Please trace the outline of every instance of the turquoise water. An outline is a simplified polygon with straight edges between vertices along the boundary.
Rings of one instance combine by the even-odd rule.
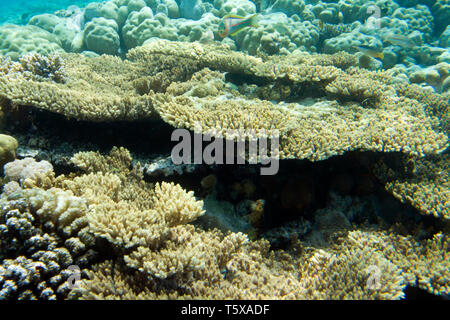
[[[152,299],[389,299],[450,298],[450,26],[450,0],[206,0],[0,1],[0,300],[137,298]]]
[[[77,0],[73,1],[69,0],[58,0],[42,1],[38,0],[33,1],[27,0],[0,0],[0,24],[7,23],[22,24],[26,24],[32,16],[45,13],[52,13],[58,10],[65,9],[71,5],[84,6],[91,2],[95,2],[97,1],[81,0]]]

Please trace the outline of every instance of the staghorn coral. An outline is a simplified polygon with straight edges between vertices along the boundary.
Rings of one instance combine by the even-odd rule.
[[[155,185],[143,182],[139,166],[131,169],[131,158],[128,150],[121,148],[113,148],[109,156],[103,156],[98,153],[90,152],[76,154],[71,160],[90,174],[69,178],[61,176],[56,179],[55,184],[65,189],[71,190],[78,196],[85,198],[90,204],[90,209],[85,215],[91,232],[97,236],[106,239],[119,250],[129,249],[138,246],[148,246],[157,247],[162,239],[166,237],[169,229],[181,223],[185,223],[195,220],[198,216],[203,214],[202,201],[197,201],[191,192],[186,192],[178,185],[162,182]]]
[[[438,294],[448,293],[446,267],[448,251],[448,242],[441,234],[421,244],[409,236],[405,237],[384,231],[354,231],[342,236],[336,244],[322,249],[307,247],[298,241],[294,246],[299,253],[278,251],[269,253],[267,241],[246,241],[237,246],[231,245],[235,240],[222,245],[226,238],[235,234],[224,237],[217,231],[212,233],[198,230],[191,226],[180,226],[168,241],[169,248],[158,252],[144,249],[137,251],[132,258],[124,258],[133,268],[117,262],[113,272],[110,262],[97,266],[89,274],[89,280],[84,280],[80,289],[73,291],[74,295],[87,299],[275,299],[400,299],[404,297],[404,289],[407,283]],[[200,241],[200,253],[193,251],[194,244]]]
[[[151,102],[147,95],[139,95],[134,89],[132,80],[147,73],[143,68],[115,57],[105,55],[100,58],[87,58],[80,55],[65,55],[64,61],[67,78],[67,82],[63,84],[57,84],[28,80],[17,75],[0,78],[1,97],[10,101],[13,105],[32,106],[63,114],[67,117],[82,120],[100,121],[115,120],[127,120],[145,117],[154,117]]]
[[[71,195],[71,193],[53,188],[46,190],[36,189],[20,189],[8,195],[4,194],[0,200],[0,255],[4,259],[0,268],[0,285],[1,299],[47,299],[66,298],[71,289],[68,280],[76,271],[70,266],[75,265],[82,268],[86,266],[96,258],[96,253],[92,248],[95,241],[86,229],[86,221],[83,216],[87,208],[82,200]]]
[[[412,286],[416,286],[434,294],[441,295],[448,295],[450,290],[449,281],[450,275],[448,271],[450,267],[449,251],[450,243],[447,235],[440,232],[433,235],[430,239],[418,241],[411,236],[402,236],[392,232],[380,231],[364,231],[360,230],[351,232],[348,236],[347,240],[349,245],[353,245],[362,248],[367,247],[375,249],[380,254],[397,266],[402,270],[402,276],[405,282]]]
[[[17,62],[12,61],[9,57],[0,57],[1,65],[0,74],[13,78],[22,77],[27,80],[38,81],[48,81],[48,80],[60,83],[64,83],[66,79],[64,65],[61,56],[57,55],[44,56],[38,53],[33,53],[31,54],[27,54],[20,57]]]
[[[128,54],[128,60],[123,61],[109,56],[89,59],[74,55],[66,56],[66,70],[71,81],[65,84],[53,85],[15,79],[7,81],[0,79],[0,88],[4,89],[1,95],[15,105],[30,105],[79,119],[94,121],[129,120],[160,117],[171,125],[194,130],[194,123],[201,123],[203,130],[218,129],[222,135],[226,129],[280,130],[280,157],[319,160],[351,150],[367,150],[387,152],[399,151],[415,155],[421,155],[441,152],[447,145],[448,137],[439,130],[447,128],[448,106],[443,96],[435,94],[432,100],[420,93],[419,87],[400,84],[387,73],[371,72],[349,67],[354,64],[354,58],[345,54],[307,56],[303,55],[262,59],[231,51],[226,46],[180,43],[160,40],[132,50]],[[253,84],[236,86],[227,82],[227,77],[251,77],[258,83],[266,83],[252,92]],[[307,105],[300,102],[310,94],[313,98],[314,103]],[[300,103],[285,103],[286,99],[297,99]],[[262,99],[280,99],[277,104]],[[205,68],[216,70],[212,75]]]
[[[384,184],[387,191],[391,193],[398,199],[409,204],[418,209],[420,213],[427,215],[431,215],[437,218],[446,219],[450,219],[450,210],[449,206],[450,200],[450,187],[449,176],[450,168],[449,164],[450,158],[450,154],[446,153],[439,156],[431,156],[423,158],[409,157],[406,156],[401,159],[401,165],[391,166],[382,160],[377,165],[374,171],[377,176]]]

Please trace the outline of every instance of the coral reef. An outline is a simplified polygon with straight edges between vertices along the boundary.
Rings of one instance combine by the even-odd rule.
[[[304,244],[296,243],[305,253],[296,256],[278,252],[276,256],[272,253],[267,256],[267,244],[263,242],[252,242],[238,246],[226,246],[236,250],[230,261],[230,256],[221,252],[222,244],[229,236],[220,241],[210,234],[200,243],[209,243],[204,248],[210,253],[200,256],[194,255],[209,267],[207,273],[203,266],[195,268],[196,264],[191,264],[190,280],[182,278],[183,262],[169,251],[165,251],[167,263],[181,269],[172,269],[176,274],[174,281],[188,281],[189,285],[174,287],[183,287],[181,293],[168,287],[164,290],[156,290],[162,287],[159,283],[161,275],[158,270],[155,277],[155,264],[151,263],[134,273],[125,270],[123,265],[112,272],[108,265],[98,265],[90,275],[90,280],[84,282],[81,291],[85,299],[146,299],[191,298],[226,299],[234,298],[245,299],[255,299],[254,291],[259,291],[258,298],[296,299],[398,299],[404,296],[403,290],[406,284],[416,285],[428,291],[440,294],[448,293],[447,279],[448,275],[445,270],[448,240],[439,233],[422,245],[411,238],[398,236],[388,232],[370,231],[354,231],[342,237],[340,245],[332,248],[321,249],[303,248]],[[376,287],[371,287],[370,276],[376,269],[379,276]],[[202,233],[189,236],[184,232],[189,248]],[[225,258],[226,266],[223,276],[217,266]],[[155,261],[156,256],[148,257],[147,261]],[[186,259],[191,256],[185,248]],[[215,285],[206,286],[205,281]],[[194,281],[197,277],[203,281]],[[150,252],[142,252],[144,256]],[[217,270],[216,277],[213,270]],[[330,286],[334,290],[327,290]],[[147,272],[150,276],[144,277]]]
[[[416,30],[420,31],[424,35],[425,39],[430,39],[433,32],[434,23],[434,19],[430,11],[427,6],[423,5],[417,5],[413,8],[399,8],[394,11],[392,17],[397,18],[405,22],[411,31]]]
[[[437,65],[416,71],[411,74],[410,81],[413,83],[424,84],[432,87],[438,92],[446,92],[448,89],[448,77],[450,73],[450,63],[442,62]]]
[[[277,129],[280,133],[280,158],[290,158],[319,160],[351,150],[398,151],[416,155],[439,153],[447,147],[448,137],[437,129],[440,117],[445,133],[449,108],[437,94],[435,103],[417,94],[414,86],[399,83],[387,73],[368,72],[348,67],[354,58],[346,55],[316,56],[292,55],[285,58],[264,60],[232,51],[223,46],[194,44],[190,45],[160,40],[130,51],[128,55],[130,60],[123,61],[107,56],[90,59],[73,55],[65,57],[65,70],[71,82],[57,85],[24,81],[20,78],[0,80],[3,98],[17,105],[31,105],[81,120],[102,121],[134,120],[160,116],[163,120],[176,127],[194,130],[195,124],[200,124],[204,132],[215,129],[227,139],[227,129],[254,130],[258,132]],[[244,85],[236,89],[228,84],[224,76],[225,72],[243,77],[248,76],[263,79],[269,84],[254,91],[251,85]],[[307,104],[301,102],[308,92],[314,92],[317,97]],[[433,107],[438,108],[443,114],[426,112]],[[299,103],[284,102],[297,95]],[[220,73],[211,73],[203,68],[212,68]],[[266,100],[280,100],[276,104]],[[396,130],[385,130],[393,125]],[[226,94],[227,100],[221,99]]]
[[[113,120],[136,119],[145,116],[152,116],[152,107],[150,99],[145,95],[141,95],[135,92],[133,80],[139,81],[139,75],[147,73],[143,68],[121,60],[117,57],[107,56],[92,59],[79,55],[64,58],[65,72],[69,82],[57,86],[53,83],[26,81],[26,77],[17,72],[7,72],[7,77],[2,77],[0,86],[14,105],[22,105],[47,107],[50,111],[63,113],[70,118],[97,120]],[[130,81],[126,81],[127,77],[131,77]]]
[[[418,209],[422,214],[431,215],[443,219],[450,219],[450,209],[448,205],[450,200],[450,186],[449,174],[450,170],[449,163],[449,154],[447,153],[440,156],[432,156],[424,158],[406,157],[402,159],[401,166],[396,165],[389,165],[382,161],[378,165],[375,170],[376,175],[384,182],[386,189],[403,202],[407,202]]]
[[[433,13],[436,20],[437,31],[439,34],[439,31],[443,30],[448,24],[448,23],[450,16],[450,4],[445,0],[437,0],[434,4],[431,9]]]
[[[2,255],[9,257],[3,260],[0,282],[3,297],[51,299],[65,297],[91,299],[165,299],[169,298],[246,299],[266,298],[289,299],[398,299],[403,297],[405,285],[417,286],[435,294],[448,294],[448,240],[444,234],[438,233],[428,240],[418,240],[413,235],[401,236],[394,230],[363,230],[351,231],[350,223],[330,223],[329,217],[340,211],[318,213],[314,230],[329,232],[319,249],[307,241],[294,240],[288,251],[271,251],[266,240],[251,240],[243,233],[223,232],[216,229],[207,231],[189,223],[204,214],[203,203],[177,185],[164,182],[153,185],[143,181],[139,163],[132,165],[130,153],[122,148],[113,148],[108,156],[93,152],[78,153],[71,160],[83,172],[66,176],[45,173],[46,179],[29,178],[35,182],[25,184],[14,192],[3,195],[0,201],[2,210]],[[116,261],[106,260],[95,266],[91,266],[99,252],[100,238],[109,243]],[[73,275],[72,264],[87,268],[69,294],[67,280]],[[374,270],[380,273],[376,285],[369,281]],[[252,194],[254,190],[248,185],[245,189]],[[9,174],[11,180],[18,175]],[[345,210],[351,215],[348,205]]]
[[[18,62],[14,62],[9,58],[2,58],[2,67],[1,74],[14,77],[19,75],[27,80],[40,81],[52,81],[61,83],[65,82],[66,78],[63,60],[59,55],[44,56],[38,53],[34,53],[21,56]]]
[[[449,219],[450,39],[448,0],[336,0],[110,0],[101,2],[86,1],[53,13],[34,8],[33,15],[15,16],[0,9],[0,16],[20,24],[0,24],[0,163],[2,169],[0,203],[0,300],[123,299],[408,299],[412,292],[446,298],[450,295]],[[230,14],[253,18],[258,23],[225,37],[217,30],[223,18]],[[176,164],[174,132],[194,136],[180,166]],[[276,161],[277,175],[262,174],[266,160]],[[253,156],[254,141],[266,153]],[[201,162],[197,156],[203,142],[212,142],[203,150]]]
[[[37,162],[32,158],[25,158],[22,160],[15,160],[4,165],[3,169],[4,173],[5,180],[8,182],[14,182],[18,183],[22,186],[33,184],[37,180],[44,180],[52,176],[53,170],[53,166],[49,162],[44,160]]]
[[[187,193],[179,186],[167,183],[157,184],[153,189],[140,180],[140,175],[129,169],[131,158],[125,149],[113,149],[109,158],[105,158],[96,153],[77,154],[72,160],[82,168],[88,164],[90,170],[95,172],[70,179],[64,176],[55,177],[47,166],[28,160],[19,160],[5,168],[9,181],[19,180],[25,189],[18,186],[15,191],[4,193],[1,200],[2,242],[0,254],[5,257],[16,257],[16,260],[4,260],[2,284],[5,298],[12,298],[18,295],[24,298],[56,298],[55,293],[60,298],[67,294],[67,279],[72,273],[65,271],[71,264],[83,267],[92,262],[96,255],[92,248],[95,244],[95,237],[107,240],[119,250],[123,251],[137,248],[159,247],[158,242],[164,241],[173,228],[180,224],[184,224],[203,214],[201,201],[196,201],[191,192]],[[23,275],[14,273],[13,268],[24,268]],[[41,271],[34,268],[37,262],[41,262]],[[85,189],[86,181],[90,181],[91,189]],[[33,179],[35,183],[22,183],[26,176],[25,182]],[[14,280],[16,285],[8,289]],[[134,188],[128,183],[135,181]],[[127,188],[121,187],[127,181]],[[111,173],[118,170],[118,175]],[[44,174],[48,179],[41,179]]]
[[[80,52],[89,56],[100,54],[124,55],[127,51],[156,39],[191,42],[196,41],[221,43],[253,55],[266,55],[287,54],[295,51],[332,53],[343,51],[354,53],[359,51],[354,47],[369,46],[382,51],[385,57],[381,62],[363,55],[360,66],[375,69],[385,68],[404,69],[402,73],[408,76],[422,66],[426,68],[445,61],[446,50],[447,4],[443,1],[430,2],[426,5],[413,2],[403,4],[386,0],[373,1],[343,0],[337,2],[319,1],[264,1],[256,3],[249,1],[154,0],[150,1],[138,0],[125,1],[112,0],[89,3],[84,9],[73,6],[66,10],[32,16],[26,26],[3,25],[4,42],[2,53],[16,60],[23,54],[33,52],[45,53],[56,52]],[[235,36],[222,39],[216,33],[220,19],[227,14],[235,14],[245,16],[258,13],[258,27],[249,28]],[[396,44],[388,41],[391,34],[407,37]],[[15,39],[7,34],[24,35]],[[441,41],[436,43],[434,38],[441,36]],[[38,38],[46,40],[31,41]]]

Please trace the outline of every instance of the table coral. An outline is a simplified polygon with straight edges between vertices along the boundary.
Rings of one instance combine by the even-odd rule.
[[[0,112],[9,123],[1,126],[20,141],[19,158],[33,156],[53,162],[15,159],[16,139],[0,134],[0,158],[6,162],[0,199],[0,299],[402,299],[418,288],[444,298],[449,295],[448,189],[450,117],[447,36],[447,0],[427,1],[427,7],[414,0],[341,0],[337,1],[269,0],[112,0],[33,17],[27,26],[0,26],[0,66]],[[166,139],[156,139],[178,127],[236,142],[257,137],[277,139],[279,150],[271,151],[280,160],[279,175],[255,178],[259,164],[223,168],[216,164],[186,164],[177,168],[160,147]],[[229,13],[245,16],[258,13],[259,25],[222,40],[216,32],[220,20]],[[127,145],[139,159],[155,165],[141,166],[124,147],[113,147],[109,154],[90,150],[90,146],[112,141]],[[382,62],[356,52],[355,45],[376,47],[385,54]],[[90,139],[101,130],[109,139]],[[59,134],[69,130],[70,144]],[[122,131],[129,127],[139,127],[135,134]],[[73,276],[83,277],[72,290]],[[142,145],[142,133],[152,136]],[[397,37],[392,44],[392,35],[407,35],[409,39]],[[89,143],[77,145],[85,134]]]
[[[17,262],[6,260],[0,269],[1,292],[5,295],[18,295],[22,297],[53,298],[67,295],[66,274],[57,277],[60,268],[54,257],[60,257],[70,264],[72,260],[90,265],[90,258],[83,258],[97,239],[104,239],[113,246],[115,254],[123,258],[116,261],[113,274],[111,263],[106,261],[88,269],[89,279],[82,280],[70,293],[71,298],[98,299],[159,299],[163,298],[250,299],[264,298],[281,299],[403,299],[405,285],[417,286],[435,294],[448,295],[447,277],[448,241],[444,234],[438,233],[428,240],[418,240],[413,235],[401,236],[393,230],[361,230],[346,232],[352,226],[344,223],[339,230],[327,228],[332,234],[322,244],[320,250],[307,242],[294,242],[290,251],[269,251],[269,244],[266,240],[251,241],[242,233],[224,233],[216,229],[206,231],[189,223],[203,214],[202,202],[179,186],[163,182],[154,185],[144,182],[139,164],[133,165],[129,152],[122,148],[115,148],[105,157],[97,152],[80,152],[72,158],[73,163],[83,169],[83,173],[50,177],[51,186],[45,190],[36,186],[2,197],[2,237],[12,244],[15,231],[25,239],[38,233],[41,244],[37,245],[36,239],[28,241],[25,247],[18,241],[19,253],[47,246],[56,241],[57,245],[47,253],[40,251],[28,258],[18,258]],[[21,282],[7,270],[13,268],[27,270],[27,266],[40,262],[48,263],[43,270],[52,270],[52,278],[32,292],[22,291]],[[45,222],[50,233],[43,233],[35,221]],[[380,270],[374,284],[370,281],[373,270]],[[11,245],[3,250],[10,250],[15,247]],[[37,276],[23,271],[24,275]]]
[[[118,57],[106,56],[91,59],[79,55],[64,59],[66,75],[69,81],[59,87],[53,84],[33,81],[26,81],[15,73],[8,79],[2,77],[0,81],[2,90],[11,100],[14,104],[31,105],[37,106],[46,104],[50,111],[63,113],[70,118],[97,120],[104,120],[108,118],[117,120],[131,118],[136,119],[145,116],[151,116],[153,111],[150,99],[144,95],[137,94],[134,89],[133,82],[138,74],[144,76],[147,72],[135,64],[124,63]]]
[[[58,86],[19,79],[0,80],[4,98],[16,105],[30,105],[80,119],[95,121],[126,120],[160,117],[175,127],[193,129],[195,123],[200,123],[204,130],[217,129],[223,134],[228,129],[280,130],[280,154],[282,158],[291,158],[319,160],[351,150],[369,150],[385,152],[397,151],[419,155],[438,153],[446,148],[448,138],[439,128],[439,117],[445,132],[447,115],[445,99],[436,94],[433,101],[422,95],[419,89],[413,86],[400,84],[387,73],[371,72],[355,68],[346,68],[352,59],[345,55],[291,56],[266,60],[231,51],[224,46],[179,43],[160,40],[130,51],[126,61],[107,56],[91,59],[73,55],[66,57],[65,66],[69,82]],[[193,74],[205,68],[209,68],[236,76],[250,76],[264,81],[267,85],[257,88],[255,97],[248,91],[244,97],[239,91],[246,90],[244,86],[237,90],[228,85],[223,75],[215,74],[214,85],[200,89],[196,82],[203,82],[201,74]],[[315,92],[315,103],[305,106],[300,103],[311,92]],[[278,102],[270,102],[262,99],[274,100],[273,94],[279,90]],[[296,96],[299,103],[287,103],[283,101]],[[227,95],[227,101],[220,97]],[[192,92],[188,87],[195,88]]]
[[[444,219],[450,219],[450,194],[449,171],[450,173],[449,161],[450,157],[448,153],[438,156],[431,156],[426,158],[404,157],[402,161],[403,168],[391,167],[381,160],[374,171],[384,184],[387,191],[391,192],[394,196],[403,202],[406,202],[417,208],[422,214],[431,215],[437,218]]]

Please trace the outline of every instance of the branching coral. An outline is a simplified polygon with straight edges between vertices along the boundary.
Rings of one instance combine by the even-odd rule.
[[[25,73],[30,73],[30,79],[43,80],[47,79],[53,81],[61,83],[65,81],[65,71],[63,63],[63,59],[58,55],[44,56],[37,53],[26,55],[19,58],[19,62],[21,65]]]
[[[191,226],[187,229],[183,225],[168,242],[169,248],[157,252],[143,248],[124,260],[136,270],[131,271],[123,264],[117,265],[114,273],[108,265],[99,265],[77,292],[87,299],[125,299],[129,297],[136,299],[196,298],[219,299],[264,299],[268,298],[285,299],[400,299],[404,297],[404,289],[407,284],[420,287],[436,294],[448,294],[448,275],[447,268],[448,242],[444,236],[438,234],[431,240],[418,242],[409,236],[405,237],[386,231],[355,231],[341,237],[339,244],[323,249],[304,247],[299,243],[300,255],[284,252],[268,252],[267,242],[261,241],[240,242],[238,246],[229,246],[236,241],[235,235],[224,245],[226,238],[217,231],[213,233],[197,230]],[[201,245],[198,252],[193,249],[198,240]],[[177,255],[178,249],[184,253]]]
[[[402,276],[409,285],[416,286],[435,294],[447,295],[450,291],[449,280],[450,275],[449,272],[450,264],[449,253],[450,243],[447,235],[440,233],[436,233],[431,239],[418,241],[411,236],[402,236],[394,233],[384,232],[374,232],[354,231],[349,234],[348,238],[349,244],[354,245],[360,248],[368,247],[374,249],[383,256],[397,266],[402,269]]]
[[[392,231],[355,231],[329,235],[340,239],[333,245],[324,246],[321,250],[298,243],[295,252],[271,252],[267,241],[252,241],[240,233],[225,234],[218,230],[206,231],[189,224],[204,213],[203,202],[179,185],[166,182],[149,183],[144,181],[140,164],[133,165],[130,153],[122,148],[114,148],[106,157],[98,152],[85,152],[74,155],[72,162],[81,172],[57,176],[49,170],[37,175],[13,174],[6,168],[6,176],[17,182],[6,189],[2,201],[2,235],[6,243],[15,244],[17,233],[30,244],[20,256],[12,255],[0,271],[6,274],[2,286],[6,293],[19,296],[22,287],[9,291],[17,281],[8,270],[14,265],[27,270],[42,258],[55,262],[55,250],[68,250],[71,260],[90,265],[92,249],[96,245],[109,246],[117,268],[105,263],[98,265],[76,293],[85,298],[201,298],[234,299],[280,298],[285,299],[402,299],[407,284],[439,294],[448,294],[448,236],[439,234],[429,241],[419,241],[410,236],[401,236]],[[351,151],[403,152],[407,157],[429,155],[426,159],[414,160],[415,168],[410,175],[389,174],[387,167],[380,167],[378,172],[388,190],[417,207],[423,212],[448,219],[447,156],[433,158],[448,146],[446,122],[448,103],[441,94],[422,94],[417,86],[401,84],[386,72],[370,72],[356,68],[354,57],[347,54],[309,56],[297,53],[284,57],[256,58],[232,51],[224,46],[154,41],[129,52],[127,61],[108,56],[89,59],[76,55],[63,56],[68,81],[59,83],[26,78],[20,71],[12,75],[13,66],[7,61],[2,66],[4,77],[0,78],[0,95],[2,103],[18,107],[32,106],[81,120],[98,121],[135,121],[145,118],[158,118],[176,127],[196,131],[199,125],[203,131],[234,140],[238,131],[247,130],[263,135],[275,130],[279,131],[279,154],[282,159],[300,159],[321,160]],[[380,272],[374,289],[369,281],[372,269]],[[32,295],[53,297],[61,282],[46,294],[38,291]],[[52,273],[51,278],[64,269],[65,265]]]
[[[80,55],[65,55],[64,60],[67,82],[58,84],[47,82],[41,82],[26,78],[19,73],[15,73],[0,79],[1,97],[5,98],[14,105],[27,106],[32,106],[45,109],[53,112],[63,114],[67,117],[81,120],[86,119],[93,121],[122,120],[136,119],[153,116],[151,101],[147,95],[140,95],[135,91],[132,80],[140,75],[147,74],[146,71],[134,64],[106,55],[101,58],[87,58]]]
[[[129,249],[138,246],[145,246],[158,247],[160,240],[166,237],[170,227],[195,220],[199,215],[203,214],[202,202],[196,200],[192,192],[186,192],[178,185],[163,182],[154,186],[143,181],[139,168],[131,168],[131,158],[128,150],[121,148],[113,148],[109,156],[103,156],[98,153],[92,152],[78,153],[71,160],[90,174],[70,178],[62,176],[56,178],[55,184],[62,188],[72,190],[76,195],[87,199],[90,204],[90,209],[85,213],[90,229],[97,237],[102,237],[106,239],[119,250]]]
[[[13,61],[8,57],[4,58],[0,58],[2,67],[0,70],[0,74],[8,76],[11,78],[16,77],[22,77],[27,80],[40,81],[52,81],[62,83],[65,81],[65,71],[62,59],[60,55],[56,55],[44,56],[38,53],[32,53],[19,57],[18,62]]]
[[[125,148],[114,148],[107,157],[96,152],[78,153],[71,160],[87,173],[55,176],[47,175],[46,190],[40,188],[37,179],[0,200],[2,210],[1,227],[2,243],[9,243],[0,254],[10,257],[13,252],[13,259],[5,259],[0,269],[1,294],[9,297],[42,298],[66,297],[68,293],[67,279],[73,274],[66,270],[70,263],[90,266],[97,241],[104,238],[113,248],[115,262],[104,261],[87,272],[89,279],[82,280],[70,293],[71,298],[98,299],[179,299],[398,299],[403,297],[405,285],[417,286],[436,294],[448,294],[448,240],[446,234],[438,233],[430,240],[419,240],[411,236],[400,236],[393,231],[381,230],[335,231],[320,249],[299,241],[292,243],[290,251],[270,251],[267,240],[250,241],[243,233],[224,233],[216,229],[205,231],[190,223],[203,213],[202,201],[196,200],[192,193],[184,190],[178,185],[163,182],[153,185],[143,181],[139,165],[132,165],[130,154]],[[35,265],[44,273],[32,271]],[[31,282],[35,289],[27,291]],[[17,251],[14,244],[22,246]]]
[[[132,271],[122,264],[115,268],[118,272],[113,274],[109,266],[100,266],[96,268],[96,272],[90,272],[90,281],[83,281],[82,289],[76,292],[86,299],[123,299],[129,297],[141,299],[164,299],[168,298],[199,299],[289,299],[302,298],[303,289],[299,286],[294,276],[289,274],[286,270],[274,266],[272,261],[265,258],[268,250],[268,243],[264,241],[249,243],[242,234],[231,234],[225,237],[220,231],[212,231],[206,232],[190,226],[180,226],[175,229],[165,248],[157,252],[143,248],[124,260],[139,271]],[[119,279],[114,287],[112,283],[114,278]],[[135,279],[140,279],[139,284]]]
[[[390,192],[397,198],[403,202],[406,202],[417,208],[423,214],[432,215],[437,218],[446,219],[450,219],[450,210],[449,206],[450,200],[450,187],[449,176],[450,168],[449,164],[450,158],[449,153],[438,156],[432,156],[424,158],[407,157],[403,157],[400,168],[396,166],[391,167],[386,163],[381,160],[377,165],[375,169],[375,173],[385,185],[386,190]]]
[[[280,134],[280,158],[291,158],[320,160],[352,150],[366,150],[386,152],[398,151],[414,155],[438,153],[447,147],[448,137],[444,134],[446,117],[444,96],[435,94],[432,102],[420,95],[414,86],[404,86],[398,83],[387,73],[365,71],[353,67],[355,58],[348,54],[322,55],[307,55],[295,54],[285,57],[258,58],[229,50],[226,46],[182,43],[159,40],[128,52],[128,60],[123,61],[109,56],[89,59],[74,55],[64,57],[69,80],[66,84],[48,84],[20,79],[0,80],[3,98],[15,105],[30,105],[80,119],[95,121],[130,120],[159,117],[173,126],[194,130],[194,124],[201,124],[204,131],[216,129],[222,134],[228,129],[255,130],[278,130]],[[230,83],[228,79],[236,79],[238,86]],[[313,99],[306,104],[301,100],[308,97]]]
[[[367,150],[385,152],[397,151],[419,155],[441,152],[447,145],[448,138],[443,134],[433,131],[433,121],[426,116],[421,106],[408,99],[386,99],[385,104],[390,109],[365,108],[353,103],[348,103],[343,107],[335,101],[319,101],[313,105],[291,104],[281,104],[275,105],[267,101],[235,99],[224,99],[220,96],[203,98],[184,96],[172,97],[160,94],[158,103],[155,102],[156,109],[164,120],[176,127],[181,127],[193,130],[198,126],[205,132],[217,132],[229,139],[234,139],[232,130],[253,130],[257,133],[266,130],[278,130],[280,134],[280,158],[290,158],[320,160],[352,150]],[[202,109],[197,108],[199,104],[203,105]]]

